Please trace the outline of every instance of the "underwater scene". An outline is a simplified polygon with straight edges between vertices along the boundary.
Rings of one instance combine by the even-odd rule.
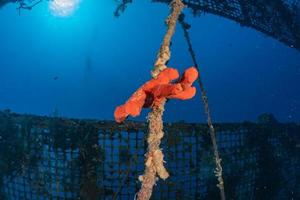
[[[0,0],[0,200],[205,200],[300,200],[300,0]]]

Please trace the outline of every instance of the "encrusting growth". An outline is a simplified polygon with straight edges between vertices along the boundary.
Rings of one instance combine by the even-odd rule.
[[[126,103],[116,108],[114,115],[117,122],[123,122],[129,115],[135,117],[139,115],[143,107],[152,107],[152,112],[148,115],[149,125],[149,135],[147,140],[148,144],[148,150],[146,157],[145,165],[146,167],[144,175],[139,177],[139,179],[142,183],[142,188],[138,195],[138,199],[150,199],[153,187],[157,179],[156,175],[163,179],[167,179],[169,175],[163,164],[164,162],[162,150],[159,148],[160,142],[164,134],[163,127],[162,116],[164,109],[165,100],[173,98],[184,100],[192,98],[196,93],[196,88],[192,86],[192,85],[198,77],[198,71],[193,67],[189,67],[184,73],[181,79],[172,83],[176,79],[180,76],[177,70],[172,68],[166,68],[158,75],[156,79],[152,79],[140,87],[129,99]]]
[[[198,75],[198,71],[193,66],[185,71],[182,77],[178,82],[172,83],[171,82],[178,78],[179,74],[177,70],[172,68],[166,68],[160,73],[156,79],[153,79],[147,82],[138,89],[129,99],[125,104],[120,106],[116,108],[114,115],[117,122],[121,122],[125,120],[129,115],[135,117],[139,115],[143,107],[146,108],[152,107],[159,106],[163,100],[167,98],[169,99],[174,98],[184,100],[192,98],[196,92],[196,88],[192,86],[193,82],[197,79]]]
[[[137,116],[143,107],[151,107],[152,111],[149,113],[148,118],[149,125],[148,126],[149,134],[147,139],[148,145],[148,151],[145,155],[145,170],[143,175],[138,178],[142,184],[141,188],[137,195],[137,200],[148,200],[151,198],[153,187],[158,179],[157,176],[163,179],[169,178],[169,174],[163,165],[164,161],[164,157],[160,147],[161,139],[164,137],[162,116],[164,111],[164,106],[167,98],[189,99],[193,97],[196,91],[194,87],[191,87],[192,83],[198,78],[198,71],[193,67],[186,70],[181,80],[176,83],[171,83],[171,81],[177,78],[178,74],[177,70],[171,68],[167,68],[166,64],[170,58],[170,45],[171,39],[175,31],[176,24],[179,16],[184,6],[181,0],[173,0],[171,4],[171,13],[166,21],[167,27],[167,31],[165,35],[156,60],[154,69],[151,73],[153,79],[149,81],[136,91],[128,101],[123,105],[118,107],[115,112],[115,118],[118,123],[126,119],[128,115]]]

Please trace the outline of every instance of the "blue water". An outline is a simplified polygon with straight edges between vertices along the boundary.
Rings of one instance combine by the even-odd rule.
[[[115,18],[113,14],[117,5],[114,0],[81,0],[79,7],[70,17],[59,17],[52,14],[49,9],[48,2],[43,2],[30,11],[24,10],[19,15],[15,4],[9,4],[0,9],[0,109],[10,109],[15,112],[43,115],[52,115],[55,111],[61,116],[77,118],[113,119],[113,113],[116,106],[124,103],[127,99],[137,88],[151,77],[150,73],[165,30],[164,21],[169,12],[167,5],[140,0],[133,2],[119,18]],[[211,14],[207,14],[194,18],[190,11],[185,9],[186,19],[192,26],[190,33],[201,69],[201,75],[207,90],[214,120],[225,122],[235,122],[247,120],[254,120],[262,113],[273,113],[279,121],[300,121],[300,52],[256,30],[241,26],[235,22]],[[168,102],[164,116],[164,121],[176,121],[183,120],[191,122],[205,121],[199,90],[197,96],[187,101],[172,100]],[[178,26],[172,43],[172,57],[169,65],[182,71],[193,64],[188,52],[182,29]],[[145,120],[148,110],[144,110],[141,116],[136,120]]]

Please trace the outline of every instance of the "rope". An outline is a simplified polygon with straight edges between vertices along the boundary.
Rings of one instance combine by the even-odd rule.
[[[221,158],[220,157],[216,140],[216,135],[214,127],[212,121],[211,113],[210,110],[208,100],[203,82],[200,75],[199,77],[198,75],[198,82],[200,87],[202,99],[204,105],[205,111],[207,117],[207,121],[210,135],[213,146],[216,167],[214,172],[218,180],[218,182],[217,187],[218,187],[220,191],[220,195],[222,200],[225,200],[225,195],[224,182],[222,174]],[[184,36],[187,42],[189,50],[189,52],[192,58],[194,65],[198,71],[199,73],[199,66],[197,62],[195,53],[193,49],[191,41],[188,30],[190,27],[190,25],[184,21],[184,14],[181,14],[179,18],[179,22],[181,25],[184,31]]]
[[[148,128],[149,134],[147,140],[148,146],[148,150],[145,156],[145,169],[144,174],[139,177],[140,182],[141,181],[142,185],[137,195],[137,200],[149,200],[152,194],[153,188],[158,178],[157,176],[165,180],[169,177],[169,175],[163,164],[164,162],[163,158],[164,156],[159,146],[164,135],[163,129],[163,125],[162,116],[164,111],[164,107],[166,100],[165,98],[160,105],[154,106],[148,116]],[[165,35],[158,54],[157,59],[154,65],[155,67],[151,73],[153,78],[157,78],[157,77],[161,71],[167,68],[166,64],[170,58],[170,43],[176,27],[176,23],[181,12],[184,7],[182,0],[173,0],[170,5],[171,9],[171,13],[168,17],[166,21],[167,27],[167,31]]]

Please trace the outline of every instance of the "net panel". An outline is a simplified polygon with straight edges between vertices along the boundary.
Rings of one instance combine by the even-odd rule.
[[[184,2],[193,12],[196,16],[200,16],[201,13],[209,13],[224,17],[238,22],[242,26],[251,27],[280,41],[293,48],[300,50],[300,0],[226,0],[184,0]],[[154,2],[170,3],[172,0],[151,0]]]
[[[210,13],[236,21],[242,26],[251,27],[284,43],[290,47],[300,50],[300,0],[183,0],[187,7],[191,9],[196,17],[203,13]],[[22,10],[31,10],[44,0],[0,0],[0,8],[9,3],[16,3],[20,14]],[[119,16],[126,8],[128,4],[135,2],[132,0],[120,0],[115,12],[115,16]],[[152,0],[152,2],[170,3],[172,0]]]
[[[138,179],[144,169],[144,154],[146,150],[146,141],[147,125],[143,123],[130,122],[120,125],[107,121],[98,121],[52,118],[27,115],[20,115],[8,112],[0,112],[0,189],[1,199],[15,200],[56,199],[66,200],[73,199],[133,199],[140,186]],[[226,190],[226,194],[229,199],[299,199],[299,156],[299,134],[300,126],[296,124],[238,123],[234,124],[216,124],[217,138],[221,153]],[[165,154],[166,166],[171,176],[165,181],[160,180],[154,190],[153,199],[218,199],[217,181],[214,175],[214,159],[208,130],[205,124],[167,123],[165,127],[166,136],[163,141],[162,147]]]

